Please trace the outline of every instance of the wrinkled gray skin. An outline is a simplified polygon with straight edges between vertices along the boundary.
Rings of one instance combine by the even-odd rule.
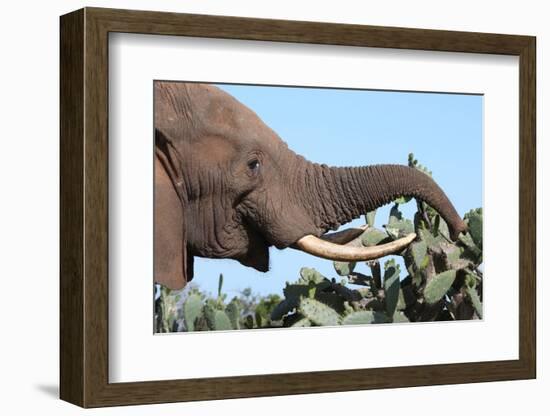
[[[425,201],[440,213],[448,224],[454,240],[466,227],[444,193],[431,178],[415,169],[399,165],[379,165],[349,168],[337,168],[313,163],[289,149],[276,133],[263,123],[255,113],[226,93],[212,86],[192,83],[155,82],[155,281],[171,288],[182,288],[193,277],[193,256],[213,258],[231,258],[260,271],[267,271],[269,266],[269,247],[286,248],[306,235],[320,236],[400,196],[411,196]]]

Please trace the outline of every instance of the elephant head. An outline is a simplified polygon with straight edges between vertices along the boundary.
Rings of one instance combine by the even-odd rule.
[[[386,254],[396,247],[388,247],[374,254],[366,248],[341,246],[319,238],[327,232],[401,196],[411,196],[424,201],[437,210],[448,224],[452,238],[456,239],[459,233],[465,230],[465,225],[444,192],[429,176],[413,168],[399,165],[378,165],[359,167],[334,167],[313,163],[292,151],[254,112],[220,89],[206,84],[175,82],[155,82],[155,281],[170,288],[182,288],[193,276],[193,256],[212,258],[230,258],[263,272],[269,269],[269,247],[274,246],[280,249],[292,246],[326,258],[341,260],[367,259]]]

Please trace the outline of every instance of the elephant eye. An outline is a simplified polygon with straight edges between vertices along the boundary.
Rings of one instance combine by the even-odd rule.
[[[256,173],[259,171],[260,165],[260,161],[257,159],[251,159],[247,164],[248,167],[251,172],[255,174]]]

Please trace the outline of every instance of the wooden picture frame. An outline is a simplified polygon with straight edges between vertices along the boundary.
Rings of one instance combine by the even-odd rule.
[[[535,89],[536,39],[529,36],[458,32],[230,17],[92,8],[86,8],[62,16],[60,22],[61,37],[60,52],[61,77],[60,106],[61,159],[60,336],[60,395],[62,399],[83,407],[90,407],[345,391],[368,389],[525,379],[536,378],[536,257],[536,194]],[[108,36],[109,32],[117,32],[181,36],[405,49],[511,55],[519,57],[520,143],[519,214],[519,360],[513,360],[296,373],[121,383],[109,383],[108,374],[108,59]]]

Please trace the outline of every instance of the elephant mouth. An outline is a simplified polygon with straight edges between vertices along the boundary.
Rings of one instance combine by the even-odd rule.
[[[322,235],[320,238],[310,234],[301,238],[291,245],[292,248],[302,251],[314,256],[334,261],[368,261],[377,259],[387,255],[399,252],[406,248],[416,237],[416,233],[412,233],[404,237],[385,244],[369,247],[364,247],[361,243],[359,237],[366,231],[367,225],[362,227],[346,229],[347,230]]]
[[[236,258],[240,263],[246,266],[251,267],[261,272],[267,272],[269,269],[269,249],[270,245],[260,233],[252,229],[247,227],[247,232],[248,243],[246,251]]]

